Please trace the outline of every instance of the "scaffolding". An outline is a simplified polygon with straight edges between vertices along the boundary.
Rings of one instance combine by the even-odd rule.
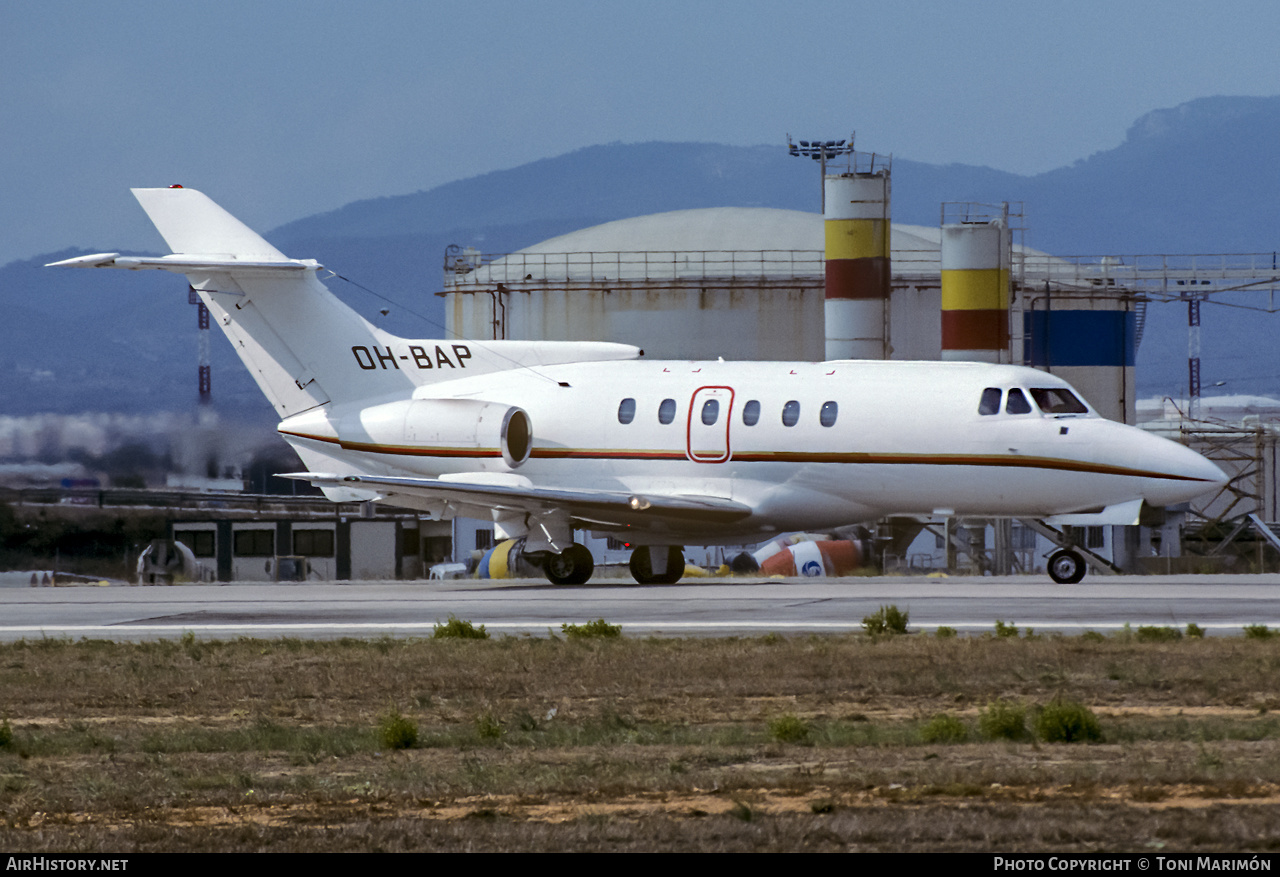
[[[821,280],[825,271],[824,250],[732,250],[523,253],[489,253],[453,245],[446,248],[443,266],[443,292],[480,292],[497,284],[589,284],[625,281],[672,281]],[[1267,294],[1266,303],[1254,306],[1271,313],[1280,309],[1274,297],[1280,285],[1278,253],[1234,254],[1054,256],[1029,250],[1018,241],[1013,247],[1011,274],[1018,297],[1039,295],[1047,285],[1052,295],[1073,299],[1101,297],[1153,301],[1207,300],[1227,292],[1247,291]],[[940,257],[937,249],[894,250],[893,279],[900,284],[939,284]],[[999,206],[950,201],[943,205],[943,221],[973,222],[997,219]],[[1021,204],[1010,204],[1007,219],[1019,237],[1023,232]]]
[[[1276,311],[1275,293],[1280,284],[1280,269],[1276,252],[1249,254],[1164,254],[1085,256],[1052,256],[1023,251],[1015,254],[1015,262],[1023,260],[1022,273],[1027,285],[1038,285],[1047,282],[1060,291],[1084,294],[1103,292],[1141,296],[1151,300],[1172,301],[1185,300],[1189,293],[1202,298],[1230,291],[1250,290],[1268,292],[1266,311]]]
[[[1191,504],[1182,538],[1184,546],[1194,548],[1196,553],[1211,558],[1236,556],[1248,560],[1254,571],[1263,572],[1273,557],[1266,550],[1268,544],[1280,552],[1280,540],[1277,536],[1274,523],[1277,519],[1275,479],[1278,436],[1276,430],[1259,422],[1234,425],[1189,419],[1183,422],[1179,431],[1180,441],[1214,462],[1228,475],[1229,481],[1213,495]],[[1253,536],[1251,544],[1244,544],[1245,536]]]
[[[626,282],[660,283],[673,281],[707,283],[742,281],[814,280],[824,275],[824,252],[820,250],[571,252],[559,253],[522,253],[490,254],[463,250],[453,245],[445,251],[444,284],[446,292],[475,292],[498,283],[548,286]]]

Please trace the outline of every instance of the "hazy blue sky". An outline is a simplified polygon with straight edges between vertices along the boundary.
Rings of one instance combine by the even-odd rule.
[[[799,138],[839,138],[856,128],[859,147],[933,163],[969,162],[1030,175],[1118,145],[1137,116],[1202,96],[1280,94],[1280,2],[909,2],[764,2],[566,2],[365,0],[361,2],[0,0],[0,204],[0,263],[70,246],[158,248],[160,243],[126,189],[179,182],[202,189],[259,230],[361,198],[404,193],[601,143],[658,140],[782,145],[788,132]]]

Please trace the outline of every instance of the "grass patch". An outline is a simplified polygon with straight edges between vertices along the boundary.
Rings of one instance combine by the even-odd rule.
[[[401,714],[398,710],[393,708],[382,715],[378,727],[378,738],[383,747],[394,750],[407,749],[413,748],[418,743],[419,732],[417,723]]]
[[[1168,626],[1141,626],[1136,629],[1135,638],[1138,642],[1170,642],[1180,640],[1183,635],[1178,629]]]
[[[965,742],[968,738],[968,729],[961,720],[954,716],[945,713],[941,713],[934,716],[921,730],[920,736],[923,743],[930,744],[948,744]]]
[[[997,618],[994,625],[994,630],[996,638],[1011,638],[1016,639],[1019,635],[1019,628],[1014,624],[1005,622]]]
[[[1026,726],[1026,709],[1023,704],[1007,700],[997,700],[988,704],[979,717],[979,731],[988,740],[1012,740],[1016,741],[1028,739],[1029,735]]]
[[[436,623],[433,627],[433,639],[455,639],[488,640],[490,636],[483,624],[476,626],[469,621],[459,619],[451,615],[445,624]]]
[[[882,605],[876,612],[863,618],[862,624],[867,634],[872,636],[899,635],[908,633],[909,612],[900,610],[894,605]]]
[[[1041,740],[1052,743],[1101,742],[1102,734],[1098,720],[1094,713],[1082,704],[1076,702],[1055,700],[1046,705],[1038,711],[1035,721],[1036,734]]]
[[[608,638],[619,638],[621,634],[621,625],[608,624],[603,618],[582,624],[575,624],[565,623],[561,625],[562,631],[568,640],[578,640]]]
[[[793,714],[785,714],[770,721],[768,728],[770,738],[779,742],[797,744],[804,744],[810,742],[811,728],[807,722]]]
[[[504,731],[502,724],[491,712],[485,712],[475,719],[476,733],[481,740],[490,741],[498,741],[503,737]]]

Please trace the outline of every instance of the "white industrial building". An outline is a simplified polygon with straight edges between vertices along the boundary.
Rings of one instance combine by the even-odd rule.
[[[819,361],[824,359],[824,217],[800,211],[763,208],[708,208],[656,214],[615,221],[556,237],[515,253],[491,256],[458,250],[446,266],[444,284],[448,329],[465,337],[617,341],[637,345],[654,359],[706,358]],[[892,228],[895,294],[891,317],[894,359],[937,359],[939,350],[939,229],[895,224]]]

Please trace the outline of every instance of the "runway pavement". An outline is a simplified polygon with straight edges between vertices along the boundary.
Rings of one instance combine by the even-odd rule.
[[[1280,627],[1280,575],[1093,577],[1078,585],[1054,585],[1043,577],[888,577],[828,579],[697,579],[670,586],[638,586],[621,579],[560,588],[539,580],[146,586],[0,587],[0,641],[57,637],[138,640],[176,638],[189,631],[200,638],[275,637],[323,638],[431,635],[435,624],[454,616],[483,625],[495,633],[542,636],[566,623],[604,618],[632,636],[759,635],[766,633],[838,633],[861,630],[861,619],[887,603],[909,612],[911,630],[931,631],[943,624],[964,632],[991,631],[996,619],[1041,632],[1111,631],[1125,626],[1198,624],[1212,635],[1239,635],[1248,623]]]

